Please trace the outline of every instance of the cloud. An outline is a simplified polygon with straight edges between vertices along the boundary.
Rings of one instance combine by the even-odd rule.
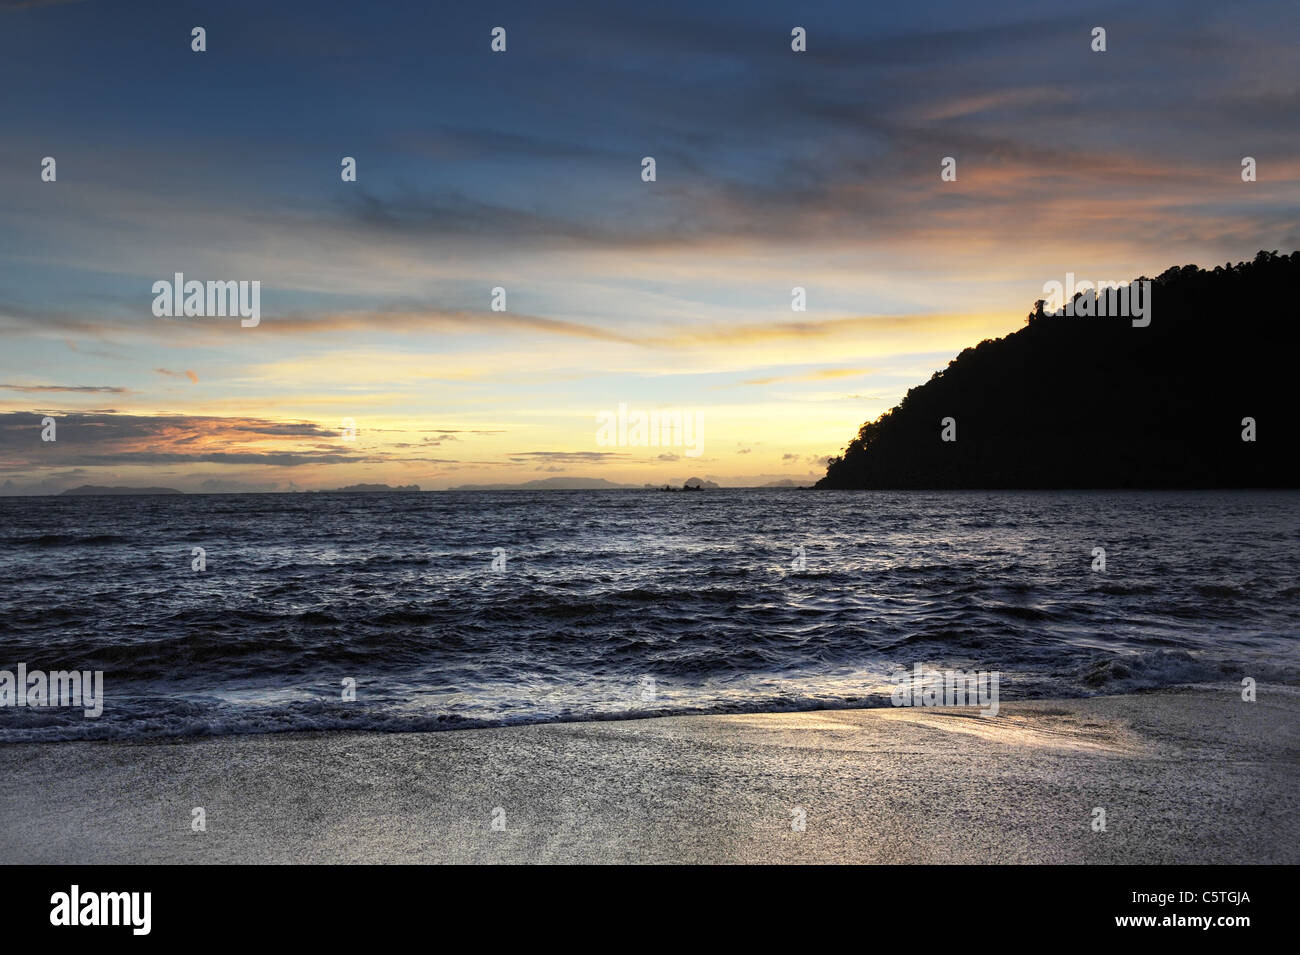
[[[510,459],[517,462],[522,462],[532,459],[542,459],[560,462],[570,462],[577,463],[596,462],[613,458],[623,458],[628,456],[623,452],[562,451],[537,451],[535,452],[522,452],[511,455]]]
[[[822,368],[800,373],[745,379],[739,384],[748,385],[763,385],[780,382],[811,382],[861,376],[874,373],[877,369],[867,368]]]
[[[298,467],[311,464],[342,464],[384,459],[382,454],[359,451],[356,445],[339,441],[339,433],[311,422],[182,415],[144,415],[74,412],[52,413],[56,423],[56,441],[42,441],[42,415],[36,413],[0,412],[0,470],[11,472],[54,467],[98,467],[200,463]]]
[[[246,11],[230,65],[259,71],[261,93],[215,123],[187,129],[182,162],[151,147],[172,133],[169,111],[150,108],[154,75],[122,72],[114,97],[81,95],[107,56],[159,64],[177,101],[213,105],[185,42],[159,48],[147,11],[93,6],[21,16],[21,41],[0,66],[22,92],[6,112],[5,153],[19,157],[66,151],[71,190],[11,176],[0,182],[0,327],[10,378],[31,377],[0,392],[15,401],[112,404],[154,424],[62,418],[58,445],[33,446],[29,421],[16,446],[0,445],[4,462],[61,468],[74,461],[198,460],[207,470],[334,462],[435,464],[410,455],[487,447],[502,471],[567,459],[524,456],[530,448],[593,447],[575,412],[617,377],[623,393],[720,409],[709,442],[773,461],[782,431],[801,454],[838,447],[859,422],[849,391],[886,405],[969,343],[1014,329],[1046,280],[1066,272],[1124,278],[1180,262],[1233,258],[1300,242],[1300,162],[1293,147],[1300,110],[1300,62],[1269,5],[1160,0],[1108,11],[1112,53],[1094,56],[1078,12],[1027,4],[852,5],[809,20],[809,53],[790,54],[788,10],[776,4],[717,6],[674,0],[611,12],[595,0],[565,0],[571,16],[533,17],[506,58],[459,47],[420,61],[421,83],[391,68],[391,37],[411,24],[384,4],[352,18],[329,4],[304,17],[300,5]],[[237,321],[152,317],[150,284],[181,270],[192,278],[256,278],[263,282],[261,326],[242,330]],[[317,412],[322,420],[366,412],[383,425],[417,420],[504,423],[510,441],[470,440],[470,432],[362,432],[356,445],[295,416]],[[455,4],[439,11],[437,28],[449,36],[475,36],[478,13]],[[360,182],[341,184],[332,143],[360,157]],[[334,107],[325,140],[317,122],[283,124],[283,116]],[[1243,185],[1236,164],[1242,151],[1260,157],[1260,182]],[[785,295],[793,284],[808,287],[810,313],[792,316]],[[659,449],[593,460],[648,467]],[[483,309],[494,286],[508,287],[512,311]],[[461,90],[429,112],[422,88]],[[707,400],[712,389],[743,387],[731,407]],[[657,157],[658,182],[638,178],[643,154]],[[942,156],[957,158],[957,181],[939,180]],[[58,145],[48,145],[52,102],[60,103]],[[229,162],[228,142],[263,144]],[[330,97],[302,100],[303,77]]]
[[[0,10],[6,10],[13,11],[63,5],[84,2],[84,0],[0,0]]]
[[[96,393],[133,394],[129,388],[110,386],[80,386],[58,385],[34,385],[0,384],[0,389],[24,393],[49,393],[53,392],[74,393]]]
[[[292,310],[276,313],[264,308],[257,334],[298,335],[309,332],[434,334],[452,332],[471,334],[526,332],[617,343],[635,343],[637,337],[588,323],[516,312],[447,308],[407,301],[370,309],[342,310]],[[230,325],[221,319],[151,319],[153,324],[142,324],[139,313],[126,308],[91,315],[57,308],[35,308],[15,303],[0,302],[0,326],[22,331],[46,333],[71,331],[96,336],[131,334],[155,337],[164,325],[173,335],[203,337],[228,335]],[[173,371],[157,368],[160,374],[175,375]]]
[[[536,331],[561,336],[612,342],[630,342],[636,340],[625,334],[584,323],[521,313],[449,309],[426,306],[394,306],[382,309],[312,313],[302,311],[263,317],[262,328],[281,333],[298,333],[304,331],[346,331],[424,333],[454,331],[480,334],[484,332]]]

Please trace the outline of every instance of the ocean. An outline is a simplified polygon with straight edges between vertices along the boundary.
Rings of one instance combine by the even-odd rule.
[[[520,723],[891,705],[892,674],[915,665],[998,672],[1001,701],[1124,693],[1179,684],[1300,683],[1300,492],[827,492],[766,490],[469,492],[0,498],[0,669],[103,671],[104,709],[96,719],[76,708],[0,706],[0,742],[146,738],[310,730],[433,731]],[[1105,550],[1105,571],[1094,570],[1096,547]]]

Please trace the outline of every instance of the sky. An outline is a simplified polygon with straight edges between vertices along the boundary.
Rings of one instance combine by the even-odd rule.
[[[727,486],[813,481],[859,430],[967,347],[1017,330],[1049,281],[1123,281],[1190,263],[1208,267],[1300,247],[1300,8],[1293,2],[977,3],[580,2],[576,3],[0,3],[0,494],[44,494],[83,484],[158,485],[193,491],[326,489],[365,481],[436,488],[573,476],[656,485],[697,476]],[[235,316],[156,316],[154,282],[259,281],[260,321],[249,328]],[[623,406],[628,416],[680,414],[693,425],[690,447],[680,434],[598,428]],[[1255,158],[1257,181],[1243,182],[1242,157]],[[806,52],[791,49],[793,28],[806,30]],[[356,159],[356,181],[341,176],[343,157]],[[192,28],[205,29],[206,50],[192,50]],[[494,27],[505,28],[505,52],[492,50]],[[941,177],[944,157],[955,159],[955,180]]]

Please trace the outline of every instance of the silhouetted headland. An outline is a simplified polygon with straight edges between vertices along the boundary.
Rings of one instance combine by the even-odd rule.
[[[1297,486],[1295,400],[1297,293],[1300,288],[1300,253],[1260,252],[1253,261],[1204,270],[1192,265],[1171,268],[1151,281],[1148,326],[1136,327],[1129,317],[1086,317],[1046,312],[1040,299],[1019,331],[966,349],[925,384],[910,389],[899,405],[863,426],[841,456],[832,458],[818,488],[844,489],[1081,488],[1224,488]]]

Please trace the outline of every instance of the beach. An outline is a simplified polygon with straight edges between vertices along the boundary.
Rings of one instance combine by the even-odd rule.
[[[1295,863],[1300,860],[1300,696],[1291,688],[1260,684],[1257,702],[1243,702],[1238,687],[1224,684],[1104,697],[1003,704],[996,718],[967,707],[894,708],[672,717],[415,733],[333,732],[238,735],[165,741],[22,743],[0,746],[0,862],[11,863],[1029,863]],[[192,830],[195,807],[202,807],[207,831]],[[1105,809],[1105,831],[1093,831],[1097,808]]]

